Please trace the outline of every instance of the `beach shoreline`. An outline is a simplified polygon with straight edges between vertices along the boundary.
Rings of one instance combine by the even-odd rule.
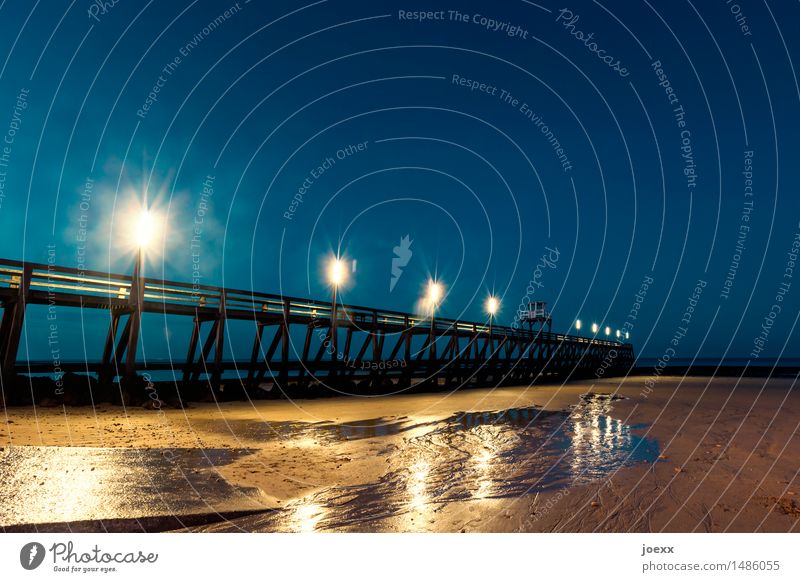
[[[185,409],[148,410],[115,406],[41,408],[23,407],[0,410],[0,454],[42,447],[75,447],[79,449],[241,451],[221,463],[197,468],[197,480],[218,479],[227,486],[225,512],[264,511],[189,528],[195,531],[426,531],[438,532],[501,531],[652,531],[797,532],[800,514],[799,397],[793,379],[662,377],[649,390],[646,375],[521,388],[472,389],[455,392],[382,397],[191,404]],[[483,495],[438,495],[437,488],[447,490],[448,482],[414,481],[414,460],[408,446],[457,414],[532,409],[568,415],[586,399],[586,394],[622,397],[608,404],[606,415],[629,427],[632,435],[658,443],[658,458],[614,468],[595,481],[548,489],[498,494],[509,474],[497,473],[487,459]],[[384,490],[365,486],[387,483],[387,474],[399,479],[403,492],[390,491],[393,510],[384,514],[353,511],[354,502],[340,493],[361,487],[368,499]],[[465,427],[464,433],[480,431],[482,440],[466,455],[477,460],[493,437],[493,423]],[[479,473],[454,476],[469,488]],[[170,492],[181,497],[181,480],[177,479]],[[26,516],[16,516],[16,524],[6,521],[2,525],[24,525]]]

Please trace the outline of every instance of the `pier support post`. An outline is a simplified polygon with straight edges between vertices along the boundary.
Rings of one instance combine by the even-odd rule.
[[[15,299],[7,301],[4,307],[2,322],[0,326],[0,365],[4,386],[7,380],[12,380],[15,376],[15,367],[24,320],[32,273],[32,266],[25,264],[19,279],[11,283],[18,285],[18,292]]]

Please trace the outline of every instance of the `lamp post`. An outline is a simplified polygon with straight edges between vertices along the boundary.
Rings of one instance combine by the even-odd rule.
[[[495,315],[499,309],[500,303],[498,298],[490,295],[487,299],[486,304],[486,310],[489,315],[489,339],[491,343],[492,349],[494,351],[493,338],[493,320]]]
[[[430,324],[430,334],[429,341],[432,359],[436,359],[435,334],[435,315],[436,307],[442,299],[444,294],[444,288],[441,283],[431,278],[428,283],[426,300],[431,313]]]
[[[327,276],[328,274],[328,281],[332,288],[331,319],[330,325],[331,335],[332,358],[335,358],[338,362],[338,350],[337,325],[336,327],[337,317],[338,287],[346,280],[346,267],[347,263],[338,256],[331,259],[328,265]]]
[[[153,212],[145,208],[140,213],[133,228],[133,239],[136,249],[136,260],[133,273],[129,303],[131,310],[125,371],[129,379],[135,375],[136,369],[136,355],[144,298],[144,254],[155,238],[157,233],[157,220]]]

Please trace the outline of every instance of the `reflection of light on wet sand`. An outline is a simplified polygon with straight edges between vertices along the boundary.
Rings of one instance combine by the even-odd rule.
[[[175,515],[204,512],[213,506],[221,508],[228,504],[238,508],[261,504],[244,497],[224,480],[211,478],[214,464],[227,464],[239,454],[231,450],[155,449],[114,449],[83,447],[12,447],[0,455],[0,525],[64,522],[106,519],[126,519],[171,514]]]
[[[631,446],[631,436],[621,422],[606,415],[609,406],[592,402],[581,408],[574,411],[571,417],[572,423],[572,444],[571,448],[572,454],[571,468],[574,478],[591,477],[592,471],[600,469],[614,462],[614,456],[628,454],[624,452]]]
[[[418,460],[409,467],[406,488],[407,500],[406,505],[405,530],[410,530],[419,527],[428,516],[431,507],[429,503],[431,499],[428,489],[428,481],[431,470],[431,464],[424,458]]]
[[[430,463],[423,459],[418,461],[410,467],[410,472],[407,485],[407,489],[409,496],[409,509],[416,511],[421,511],[429,500],[427,492],[427,479],[430,472]]]
[[[496,455],[488,449],[484,449],[481,453],[476,456],[476,461],[475,466],[477,473],[477,487],[473,493],[473,497],[477,499],[482,499],[487,497],[491,494],[493,482],[491,478],[491,464]]]
[[[115,496],[104,486],[104,481],[113,481],[119,477],[115,475],[116,466],[98,466],[93,470],[79,454],[69,454],[73,451],[45,447],[38,449],[40,455],[26,457],[19,462],[8,491],[13,497],[6,509],[13,507],[13,513],[22,517],[25,522],[39,523],[85,519],[108,506],[114,507]]]
[[[84,467],[80,469],[73,466],[71,471],[62,472],[50,477],[56,477],[45,482],[45,486],[38,492],[39,500],[47,499],[49,504],[58,508],[59,520],[70,521],[84,518],[87,513],[93,514],[111,492],[107,491],[102,482],[113,478],[114,468],[98,468],[92,471]],[[38,521],[51,521],[54,512],[40,513]]]
[[[502,443],[500,437],[501,428],[497,426],[482,426],[470,431],[470,434],[478,439],[478,444],[480,448],[472,457],[475,487],[472,492],[472,497],[476,499],[483,499],[488,497],[495,491],[494,482],[492,478],[493,466],[497,460],[498,450],[502,450]]]
[[[319,447],[320,443],[315,439],[311,437],[302,437],[290,440],[287,444],[298,448],[312,448]]]
[[[600,402],[588,397],[571,411],[543,411],[535,407],[486,412],[461,412],[444,419],[421,420],[405,417],[392,423],[380,422],[380,432],[387,426],[402,426],[391,443],[374,442],[376,476],[363,482],[322,487],[318,492],[292,501],[281,510],[255,520],[251,531],[399,531],[416,532],[448,530],[452,504],[473,503],[465,510],[472,511],[503,507],[509,499],[596,481],[627,465],[658,458],[658,443],[631,434],[631,427],[608,415],[611,399]],[[315,425],[300,435],[285,439],[290,443],[306,438],[332,444],[369,434],[373,428],[367,420],[357,426],[368,426],[363,430],[354,425],[333,431],[328,425]]]
[[[301,501],[294,509],[290,517],[289,530],[295,532],[312,532],[316,531],[318,523],[324,516],[326,511],[324,507],[319,504]]]

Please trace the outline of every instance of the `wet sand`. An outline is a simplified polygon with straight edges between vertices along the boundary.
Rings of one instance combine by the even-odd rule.
[[[792,380],[663,377],[648,394],[643,377],[557,385],[373,398],[351,398],[190,405],[189,409],[156,411],[105,406],[96,408],[11,408],[0,412],[0,525],[18,527],[33,523],[122,519],[206,513],[241,516],[190,528],[190,519],[177,524],[198,531],[746,531],[797,531],[800,514],[800,397]]]

